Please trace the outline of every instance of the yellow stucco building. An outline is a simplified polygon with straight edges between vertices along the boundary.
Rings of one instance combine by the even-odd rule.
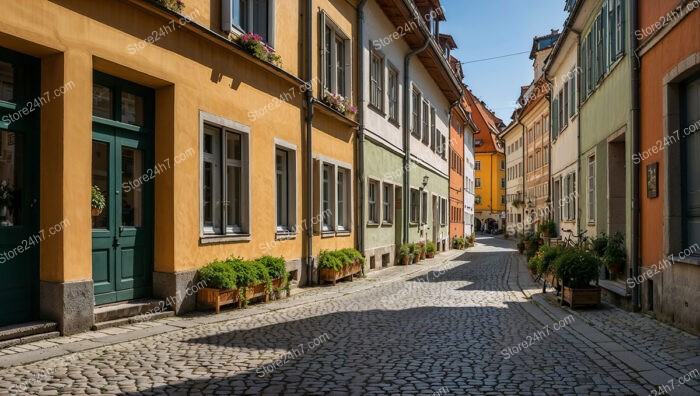
[[[341,114],[322,102],[325,90],[340,94],[355,104],[356,72],[352,66],[355,55],[356,4],[325,0],[302,2],[267,0],[263,13],[243,5],[253,2],[190,0],[177,12],[151,1],[30,0],[7,3],[0,17],[0,145],[0,177],[12,187],[13,198],[6,203],[0,228],[0,249],[5,260],[0,268],[0,290],[6,307],[0,308],[0,325],[43,319],[56,321],[64,335],[86,330],[95,323],[95,312],[106,304],[148,297],[167,298],[183,292],[195,282],[196,270],[209,262],[234,255],[250,259],[267,254],[284,257],[296,282],[315,282],[314,258],[320,250],[355,246],[354,207],[355,122],[352,114]],[[250,55],[236,40],[244,31],[258,33],[283,60],[279,67]],[[99,187],[107,202],[103,211],[91,211],[91,186]],[[194,296],[176,300],[175,313],[194,309]],[[27,240],[39,240],[27,248]]]
[[[506,188],[505,171],[505,155],[502,141],[498,137],[504,127],[503,122],[486,108],[485,104],[470,91],[466,89],[466,98],[473,111],[473,119],[479,130],[474,136],[475,156],[474,176],[475,180],[475,230],[481,230],[483,225],[487,229],[492,228],[505,229]]]

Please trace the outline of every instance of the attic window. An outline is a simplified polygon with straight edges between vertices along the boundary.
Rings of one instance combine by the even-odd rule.
[[[481,139],[476,139],[475,142],[475,146],[477,147],[481,147],[483,144],[483,140]]]

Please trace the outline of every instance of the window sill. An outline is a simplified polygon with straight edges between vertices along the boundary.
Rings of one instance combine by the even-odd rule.
[[[285,231],[277,231],[275,235],[275,240],[291,240],[295,239],[298,235],[298,233],[297,232]]]
[[[320,235],[321,235],[321,238],[330,238],[335,237],[336,233],[335,231],[330,230],[328,231],[322,231]]]
[[[372,110],[382,117],[383,118],[387,117],[386,116],[386,113],[379,107],[371,103],[369,105],[368,103],[368,108]]]
[[[217,244],[223,243],[242,242],[247,242],[251,241],[251,234],[239,234],[235,235],[220,235],[200,236],[200,245]]]
[[[371,221],[366,223],[367,227],[371,227],[376,228],[380,226],[380,223],[372,222]]]
[[[686,257],[682,259],[680,258],[675,259],[675,261],[680,263],[698,266],[700,266],[700,256],[693,256],[689,257]]]
[[[384,227],[392,227],[393,225],[393,223],[391,222],[382,222],[381,226]]]
[[[409,225],[409,227],[418,227],[419,225],[418,223],[414,222],[410,222]]]
[[[391,118],[388,120],[390,124],[394,125],[395,127],[399,128],[401,127],[399,121],[395,119]]]

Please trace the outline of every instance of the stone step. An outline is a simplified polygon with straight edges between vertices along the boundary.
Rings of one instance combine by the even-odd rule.
[[[140,299],[99,306],[94,308],[94,322],[96,325],[100,323],[122,319],[135,317],[142,314],[153,313],[153,314],[170,308],[162,300],[154,299]]]
[[[122,318],[96,323],[92,326],[91,330],[96,331],[102,330],[108,328],[124,326],[163,318],[175,316],[173,311],[166,311],[162,312],[152,313],[152,315],[139,315],[131,317]]]
[[[34,321],[36,322],[31,322],[0,327],[0,341],[3,341],[22,338],[40,334],[53,332],[57,330],[57,325],[55,322],[45,321]]]

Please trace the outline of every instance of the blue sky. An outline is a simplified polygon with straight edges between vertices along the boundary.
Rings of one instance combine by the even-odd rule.
[[[441,33],[451,34],[455,39],[459,48],[452,54],[463,62],[528,51],[528,53],[505,58],[462,65],[465,76],[464,82],[508,125],[513,110],[512,103],[517,100],[520,86],[529,84],[533,78],[532,62],[529,58],[533,37],[550,33],[552,28],[561,30],[567,14],[564,10],[565,0],[440,0],[446,12],[447,21],[440,24]]]

